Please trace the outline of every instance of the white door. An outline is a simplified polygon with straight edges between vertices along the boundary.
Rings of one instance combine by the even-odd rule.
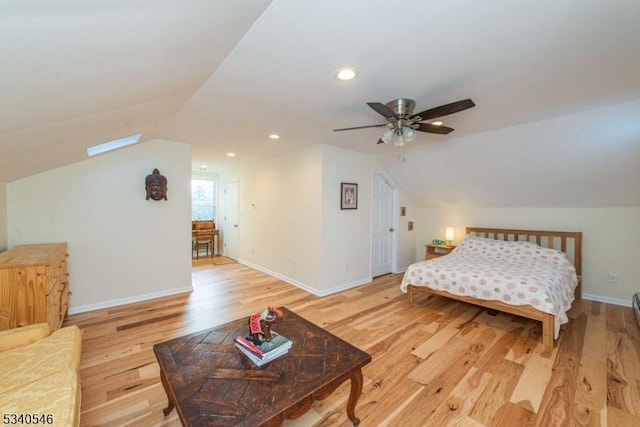
[[[394,188],[385,178],[382,174],[374,173],[372,189],[372,216],[372,275],[375,277],[392,272],[393,241],[394,233],[393,222],[394,224]]]
[[[223,194],[224,200],[224,212],[222,232],[223,232],[223,254],[228,257],[237,260],[238,252],[238,208],[239,204],[238,187],[238,181],[229,181],[224,184]]]

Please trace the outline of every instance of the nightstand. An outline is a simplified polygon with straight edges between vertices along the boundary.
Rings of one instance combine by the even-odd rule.
[[[455,247],[455,246],[427,244],[425,246],[426,250],[425,253],[425,260],[429,260],[445,255],[449,254]]]

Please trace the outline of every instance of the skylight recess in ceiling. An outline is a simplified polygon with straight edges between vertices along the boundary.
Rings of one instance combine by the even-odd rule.
[[[125,137],[104,143],[93,146],[87,148],[87,155],[90,157],[120,148],[140,142],[141,133],[129,136]]]

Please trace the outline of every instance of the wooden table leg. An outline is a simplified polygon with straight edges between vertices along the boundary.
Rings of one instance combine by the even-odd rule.
[[[351,376],[351,385],[349,398],[347,408],[347,414],[349,418],[352,422],[353,426],[359,426],[360,421],[355,415],[355,408],[362,391],[363,381],[362,370],[359,368],[353,372]]]
[[[160,371],[161,382],[165,391],[166,395],[167,395],[168,403],[167,407],[163,409],[163,413],[165,417],[169,415],[174,408],[175,404],[171,396],[171,394],[169,390],[168,382],[164,373],[162,369]]]

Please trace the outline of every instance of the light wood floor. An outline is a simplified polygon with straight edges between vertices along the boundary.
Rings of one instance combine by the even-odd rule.
[[[283,305],[370,353],[373,361],[364,368],[364,389],[356,410],[363,426],[420,426],[424,425],[507,426],[640,426],[640,329],[630,308],[585,301],[576,303],[570,314],[571,320],[552,351],[540,345],[540,326],[535,322],[503,314],[492,315],[476,307],[436,297],[417,296],[415,306],[409,307],[405,295],[399,289],[401,275],[388,275],[375,279],[372,283],[321,299],[277,279],[217,256],[218,266],[201,260],[193,269],[194,292],[146,302],[69,316],[65,324],[77,324],[83,331],[82,364],[82,426],[180,426],[175,410],[167,419],[161,414],[166,401],[152,347],[156,343],[246,316],[269,305]],[[287,422],[285,426],[349,426],[345,410],[349,390],[347,382],[301,418]]]

